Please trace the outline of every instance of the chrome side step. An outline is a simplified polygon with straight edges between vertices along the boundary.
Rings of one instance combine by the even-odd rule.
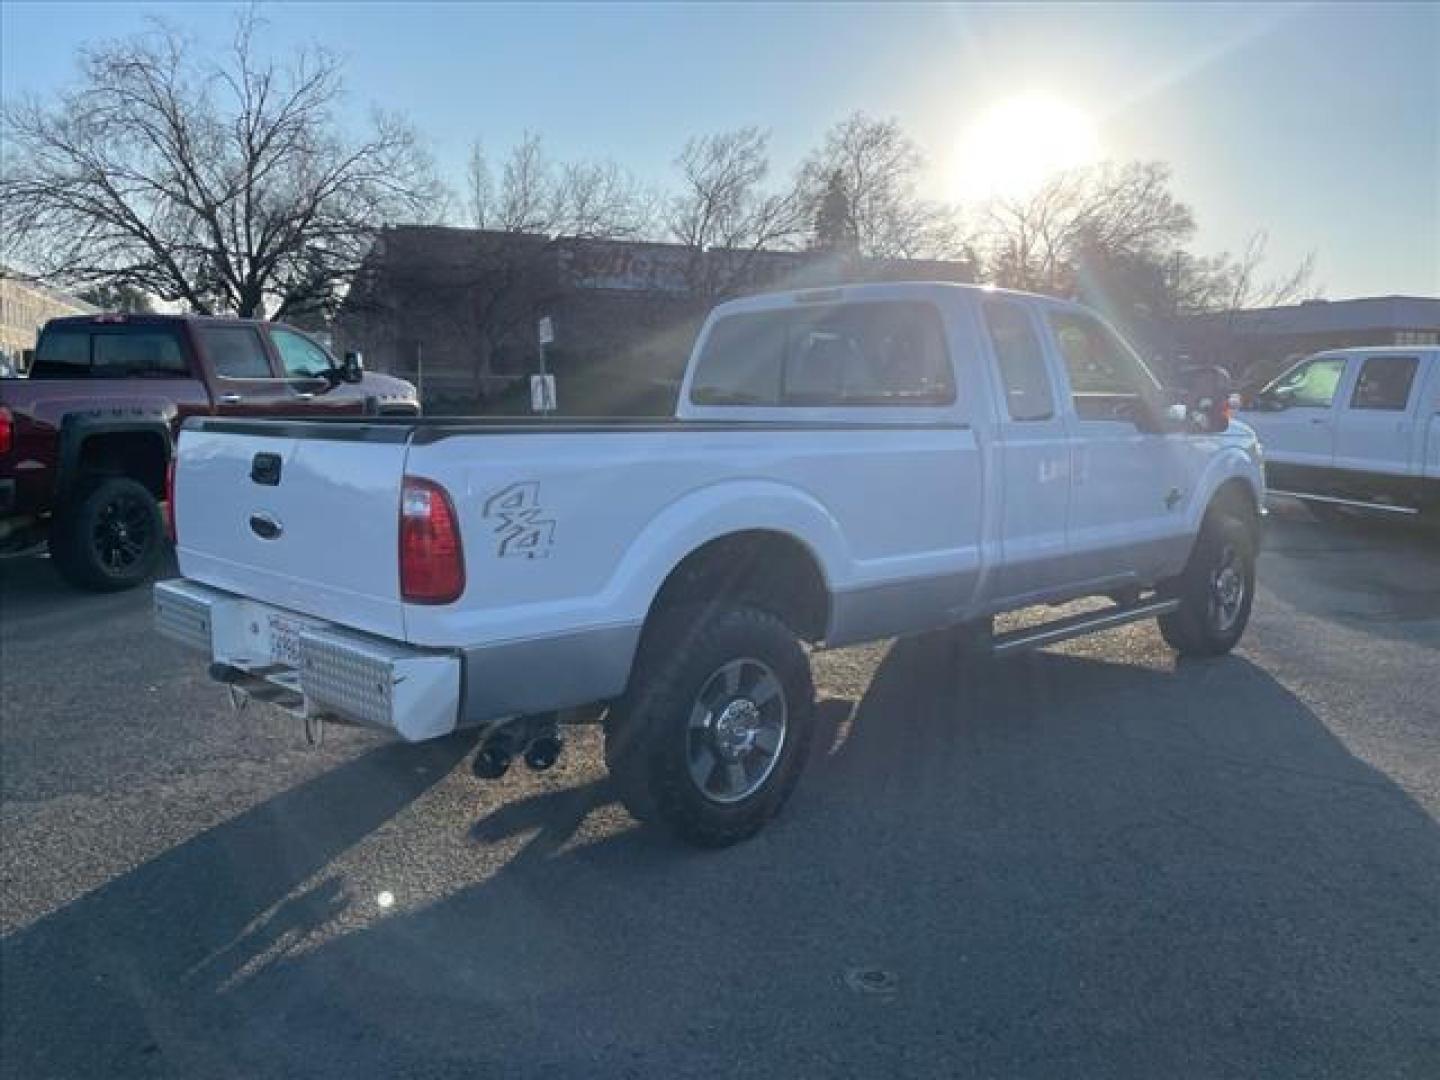
[[[1417,515],[1420,511],[1415,508],[1329,496],[1324,496],[1278,489],[1270,489],[1268,494],[1282,496],[1309,502],[1316,502],[1365,510],[1386,512],[1404,515]]]
[[[1124,607],[1112,607],[1067,617],[1049,622],[996,635],[991,646],[992,654],[999,657],[1170,613],[1180,608],[1180,600],[1173,598],[1148,600]]]

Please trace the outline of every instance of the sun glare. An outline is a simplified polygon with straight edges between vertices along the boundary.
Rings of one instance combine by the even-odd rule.
[[[1099,141],[1094,121],[1081,109],[1052,97],[1026,96],[997,103],[979,116],[961,139],[955,166],[957,196],[966,200],[981,200],[1001,196],[1021,196],[1031,191],[1057,172],[1091,163],[1099,157]]]

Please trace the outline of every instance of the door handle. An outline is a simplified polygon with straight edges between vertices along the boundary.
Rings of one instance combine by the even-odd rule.
[[[312,401],[315,395],[311,392],[299,392],[296,396],[297,400],[305,402]]]
[[[1313,425],[1326,425],[1330,422],[1325,418],[1311,418],[1310,423]]]
[[[242,395],[235,393],[228,393],[220,396],[220,402],[224,404],[239,404],[242,400]]]

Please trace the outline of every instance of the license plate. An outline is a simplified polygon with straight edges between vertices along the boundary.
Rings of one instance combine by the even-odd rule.
[[[273,662],[298,669],[301,665],[300,636],[305,624],[279,615],[271,614],[268,619],[271,658]]]

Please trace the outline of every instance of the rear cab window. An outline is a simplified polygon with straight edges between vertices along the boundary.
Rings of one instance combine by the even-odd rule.
[[[932,304],[913,301],[860,301],[842,304],[818,305],[738,313],[718,319],[708,332],[692,376],[690,400],[696,406],[827,407],[939,406],[952,404],[956,398],[952,369],[940,317]]]
[[[113,378],[140,377],[185,378],[191,375],[177,328],[171,326],[148,324],[93,324],[79,323],[46,328],[41,334],[31,374],[39,378],[64,378],[68,377]]]

